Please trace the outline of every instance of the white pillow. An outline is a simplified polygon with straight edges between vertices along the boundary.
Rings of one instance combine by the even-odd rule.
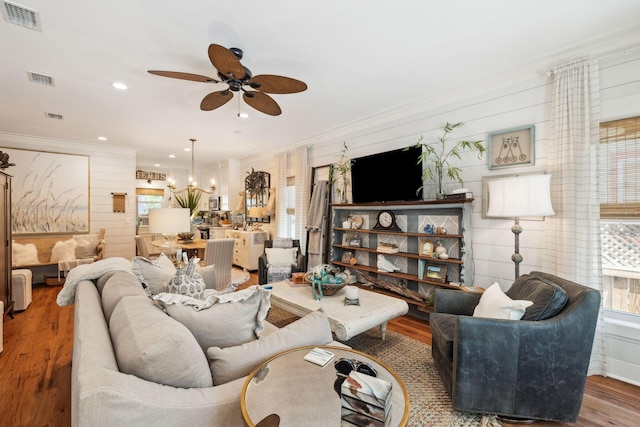
[[[482,295],[478,304],[474,310],[473,316],[478,317],[500,319],[520,320],[523,316],[527,307],[533,305],[533,301],[519,300],[513,300],[504,293],[497,282],[488,287]]]
[[[174,275],[176,270],[173,264],[165,254],[161,254],[157,259],[150,260],[140,256],[137,256],[132,259],[132,269],[134,273],[145,286],[149,293],[154,294],[165,292],[165,285]]]
[[[76,259],[75,250],[76,250],[77,242],[74,238],[64,241],[60,241],[56,242],[52,249],[50,262],[55,263],[59,261],[63,261],[72,260]]]
[[[329,322],[325,313],[321,309],[311,313],[300,319],[274,332],[264,336],[257,340],[249,342],[239,346],[225,348],[211,347],[206,350],[214,385],[220,385],[247,375],[261,363],[280,352],[297,347],[316,345],[326,345],[333,341]]]
[[[267,256],[267,264],[296,264],[297,260],[296,258],[297,252],[297,247],[291,248],[265,248],[265,252]]]
[[[35,264],[39,264],[40,262],[38,257],[37,248],[34,243],[22,244],[16,243],[13,240],[12,245],[12,267],[30,265]]]
[[[203,267],[198,265],[196,266],[196,270],[203,278],[205,283],[206,289],[216,289],[216,278],[215,265],[211,264]]]

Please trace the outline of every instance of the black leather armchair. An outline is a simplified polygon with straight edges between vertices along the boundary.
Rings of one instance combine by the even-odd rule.
[[[535,301],[533,306],[528,307],[522,320],[498,320],[471,316],[482,295],[447,289],[436,289],[434,300],[434,312],[429,317],[433,337],[432,350],[433,359],[456,410],[518,418],[574,422],[578,415],[582,400],[601,298],[600,292],[547,273],[533,272],[517,279],[506,293],[512,299]]]
[[[300,245],[300,241],[297,239],[292,239],[292,247],[296,247],[298,249],[296,259],[297,260],[296,264],[292,266],[291,272],[306,272],[306,256],[301,252]],[[267,256],[265,252],[258,258],[258,276],[259,284],[264,284],[268,283],[268,267]],[[267,248],[273,248],[273,240],[265,240],[264,247]]]

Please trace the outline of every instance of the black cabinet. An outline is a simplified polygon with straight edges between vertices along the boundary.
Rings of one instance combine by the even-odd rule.
[[[11,218],[11,176],[0,171],[0,213],[2,216],[0,231],[0,299],[4,304],[4,313],[12,316],[14,303],[12,296],[12,241]]]

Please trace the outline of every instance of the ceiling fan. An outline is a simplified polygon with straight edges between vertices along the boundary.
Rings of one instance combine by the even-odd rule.
[[[252,72],[240,62],[243,56],[243,51],[237,47],[228,49],[220,45],[211,44],[208,49],[208,55],[212,64],[216,69],[219,80],[206,76],[181,72],[150,70],[148,72],[155,75],[206,83],[225,83],[229,86],[223,90],[213,92],[204,97],[200,105],[201,110],[210,111],[222,106],[233,98],[233,92],[243,91],[243,100],[250,106],[259,111],[269,115],[276,116],[281,114],[281,109],[274,99],[266,93],[285,94],[301,92],[307,89],[307,85],[303,82],[292,78],[282,76],[266,74],[253,76]]]

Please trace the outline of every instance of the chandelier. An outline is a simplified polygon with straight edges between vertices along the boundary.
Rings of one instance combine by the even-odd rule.
[[[171,192],[176,195],[182,193],[186,191],[190,193],[197,192],[211,194],[215,192],[216,188],[214,184],[214,180],[212,179],[210,188],[209,190],[205,190],[199,187],[194,179],[195,175],[195,155],[194,144],[196,141],[196,139],[191,138],[191,175],[189,178],[189,182],[186,188],[184,188],[176,191],[175,180],[169,177],[169,182],[168,186]]]

